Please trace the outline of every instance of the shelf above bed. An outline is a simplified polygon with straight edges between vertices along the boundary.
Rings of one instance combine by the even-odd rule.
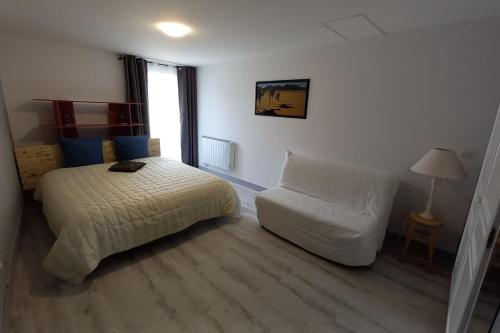
[[[143,103],[127,102],[112,102],[100,101],[78,100],[46,99],[38,98],[32,100],[36,102],[51,102],[53,108],[55,119],[55,123],[51,124],[42,124],[38,127],[50,129],[56,129],[59,137],[65,137],[76,138],[80,136],[79,129],[106,129],[106,137],[121,136],[131,136],[138,135],[144,131],[139,129],[148,125],[139,121],[142,119],[139,115],[142,110]],[[107,123],[78,123],[75,114],[75,104],[98,104],[107,106]]]
[[[137,127],[146,126],[146,125],[141,123],[123,124],[114,124],[102,123],[100,124],[81,124],[67,125],[45,124],[40,124],[39,127],[58,128],[103,128],[122,127]]]
[[[78,100],[69,100],[53,99],[49,99],[36,98],[31,100],[33,101],[48,102],[68,102],[72,103],[93,104],[113,104],[132,105],[143,105],[143,103],[127,102],[119,102],[99,101]]]

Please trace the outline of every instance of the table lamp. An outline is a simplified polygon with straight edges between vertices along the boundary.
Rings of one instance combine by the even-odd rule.
[[[426,204],[425,211],[420,213],[420,216],[426,219],[433,219],[434,217],[431,212],[434,193],[438,184],[440,179],[459,179],[467,177],[467,174],[457,154],[452,150],[440,148],[433,148],[410,168],[414,172],[432,177],[430,193]]]

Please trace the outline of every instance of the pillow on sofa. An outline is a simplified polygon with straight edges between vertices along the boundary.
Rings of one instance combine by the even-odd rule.
[[[136,159],[149,157],[149,145],[148,147],[149,140],[149,136],[118,136],[113,138],[115,145],[117,157],[118,161],[124,161]]]
[[[103,163],[102,138],[79,138],[75,139],[71,138],[60,138],[59,141],[60,146],[63,153],[64,165],[66,167],[76,167]]]

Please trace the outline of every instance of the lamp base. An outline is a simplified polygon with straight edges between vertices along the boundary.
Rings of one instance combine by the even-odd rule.
[[[434,177],[433,176],[431,183],[431,187],[426,205],[425,210],[419,214],[419,216],[425,219],[431,220],[435,218],[434,217],[431,213],[433,199],[436,188],[438,182],[438,178]]]
[[[430,220],[435,218],[432,214],[426,211],[420,213],[419,214],[422,218]]]

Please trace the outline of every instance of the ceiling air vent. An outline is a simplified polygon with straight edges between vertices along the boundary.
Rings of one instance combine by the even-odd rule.
[[[371,20],[364,15],[356,15],[353,16],[337,19],[321,23],[322,26],[345,40],[356,40],[376,36],[383,36],[387,34]]]

